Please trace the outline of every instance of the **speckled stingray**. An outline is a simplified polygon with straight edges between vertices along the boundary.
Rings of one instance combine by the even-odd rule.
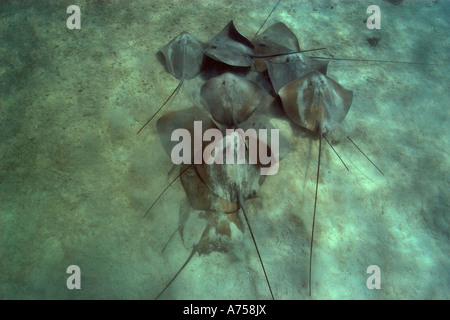
[[[185,79],[191,79],[197,76],[200,72],[204,56],[204,45],[195,38],[189,32],[184,32],[170,41],[170,42],[160,49],[160,51],[164,56],[166,64],[166,68],[169,73],[180,80],[178,85],[166,100],[140,129],[137,133],[139,133],[156,115],[167,103],[174,94],[179,91]]]

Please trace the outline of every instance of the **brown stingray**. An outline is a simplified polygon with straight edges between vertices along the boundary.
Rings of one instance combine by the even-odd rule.
[[[226,213],[236,212],[240,208],[238,203],[221,197],[211,192],[207,184],[205,184],[199,175],[196,169],[199,166],[193,166],[180,176],[181,182],[191,205],[194,209],[199,210],[211,211],[220,210]],[[180,167],[180,173],[186,170],[187,165]]]
[[[342,122],[347,114],[352,102],[353,92],[344,88],[331,78],[317,71],[313,71],[302,77],[289,83],[283,87],[278,92],[281,98],[283,107],[286,113],[291,120],[298,125],[314,132],[326,133],[332,130],[337,125]]]
[[[225,73],[207,81],[201,88],[201,101],[206,110],[208,110],[216,121],[229,127],[235,127],[249,118],[257,108],[266,106],[272,102],[273,98],[261,87],[257,83],[235,75],[231,73]]]
[[[239,164],[235,163],[231,164],[208,164],[204,163],[180,169],[180,174],[183,186],[190,202],[194,209],[205,210],[216,210],[213,212],[235,212],[240,208],[242,209],[246,222],[259,257],[260,262],[273,300],[273,293],[251,228],[247,216],[244,206],[244,200],[253,196],[264,180],[265,176],[260,175],[258,165],[249,164],[248,161],[244,164]],[[242,230],[239,217],[235,213],[231,213],[229,218],[225,218],[221,215],[216,215],[210,220],[201,237],[198,243],[193,246],[191,253],[183,265],[157,297],[157,300],[161,295],[170,285],[189,262],[197,251],[200,254],[209,252],[223,248],[222,242],[217,243],[217,239],[224,241],[223,236],[230,237],[231,233],[230,224],[234,223],[238,228]],[[237,151],[236,146],[233,142],[232,144],[226,144],[223,148],[223,152],[227,152],[227,148],[233,148]],[[214,233],[214,239],[210,238]]]
[[[207,225],[202,233],[198,242],[193,245],[190,254],[183,264],[155,299],[156,300],[161,296],[187,265],[196,253],[200,255],[208,254],[214,251],[223,252],[228,252],[231,248],[230,244],[232,235],[232,229],[237,228],[240,232],[244,231],[243,225],[237,213],[224,214],[219,212],[210,212],[206,218],[207,220]],[[180,225],[178,229],[182,235],[183,226]]]
[[[239,147],[236,143],[236,138],[241,139],[242,145],[246,150],[246,160],[244,164],[237,164],[236,161],[232,164],[227,163],[221,164],[214,163],[210,164],[203,163],[195,166],[198,174],[201,179],[215,195],[232,202],[238,203],[242,208],[243,200],[254,196],[260,185],[264,182],[265,176],[261,174],[258,164],[254,165],[249,163],[248,150],[245,146],[244,141],[241,136],[235,136],[234,141],[226,145],[223,149],[224,154],[233,148],[237,152]],[[224,140],[226,143],[226,136]]]
[[[311,71],[318,71],[326,76],[329,60],[318,60],[306,56],[302,54],[292,54],[292,55],[276,57],[266,61],[265,63],[274,89],[276,93],[284,86],[292,81],[303,77]]]
[[[216,36],[209,41],[205,53],[208,56],[213,59],[232,66],[243,67],[248,67],[252,65],[254,61],[255,52],[254,51],[254,47],[250,40],[244,37],[236,28],[232,19]]]
[[[204,56],[204,45],[195,38],[189,33],[183,32],[159,50],[164,55],[167,71],[176,78],[180,80],[178,85],[165,101],[140,129],[137,133],[141,131],[156,115],[179,90],[181,87],[185,79],[189,80],[197,76],[200,72]]]
[[[302,77],[289,83],[283,87],[278,92],[281,98],[284,110],[290,119],[299,126],[319,134],[319,147],[314,206],[311,239],[309,273],[309,295],[311,295],[311,276],[312,254],[316,211],[320,168],[322,136],[333,129],[337,125],[343,121],[351,105],[353,96],[352,91],[345,89],[334,80],[319,72],[313,71]]]
[[[249,183],[257,180],[260,185],[265,176],[260,174],[259,168],[265,166],[260,159],[258,149],[258,158],[254,160],[255,165],[247,163],[236,165],[227,164],[221,165],[215,163],[211,165],[204,162],[196,165],[184,165],[180,167],[180,172],[168,187],[179,177],[180,177],[191,205],[197,210],[220,210],[227,213],[236,211],[240,208],[235,189],[229,186],[233,184],[240,186],[239,191],[244,199],[252,196],[259,185]],[[180,142],[171,140],[172,132],[176,129],[184,129],[189,132],[192,139],[203,139],[203,133],[208,129],[218,129],[204,109],[193,107],[184,110],[168,112],[156,122],[160,140],[166,152],[170,156],[175,145]],[[233,144],[225,145],[228,138],[224,137],[223,141],[213,141],[211,145],[218,148],[236,148]],[[256,128],[263,128],[261,117],[250,122],[244,123],[244,131],[252,124]],[[201,151],[195,151],[195,147],[191,140],[191,154],[190,163],[194,162],[194,152],[204,152],[209,143],[203,141]],[[289,146],[285,138],[281,137],[282,152],[286,153]],[[201,121],[201,132],[194,132],[194,121]],[[272,156],[270,134],[266,152]],[[158,196],[158,197],[146,213],[148,213],[167,188]],[[232,168],[234,172],[229,173],[222,170]],[[269,122],[264,128],[273,129]],[[195,137],[196,133],[202,135],[202,137]],[[248,149],[245,155],[248,159]],[[262,145],[256,141],[257,146]],[[224,179],[228,179],[226,183]]]
[[[249,163],[248,143],[244,139],[249,139],[244,132],[236,131],[230,140],[224,133],[221,141],[203,142],[201,147],[202,159],[201,163],[194,165],[185,165],[180,168],[180,174],[184,188],[193,207],[200,210],[221,210],[225,212],[233,212],[239,209],[239,195],[244,199],[251,198],[264,180],[265,176],[261,174],[260,168],[261,164],[259,152],[253,163]],[[172,148],[179,142],[171,140],[171,135],[174,129],[186,129],[192,135],[201,134],[203,139],[204,132],[208,129],[218,129],[214,122],[210,119],[204,110],[196,107],[167,113],[157,121],[157,126],[160,140],[168,155],[172,154]],[[232,163],[228,163],[226,157],[231,148],[236,156],[240,147],[244,149],[245,163],[239,165],[235,158]],[[212,157],[219,155],[213,149],[222,150],[223,158],[222,163],[215,161]],[[194,121],[202,121],[202,132],[194,132]],[[217,197],[206,195],[208,191],[221,198],[218,205],[212,204]],[[267,153],[273,154],[268,141]],[[191,152],[191,162],[193,164],[194,152]],[[257,146],[263,142],[256,141]],[[209,147],[209,155],[205,150]],[[257,135],[251,138],[258,139]],[[212,161],[208,164],[204,161]],[[235,205],[228,203],[232,201]]]
[[[170,42],[160,49],[165,58],[167,71],[177,79],[191,79],[195,77],[200,73],[204,52],[204,45],[200,42],[188,32],[183,32],[172,40]]]
[[[279,54],[291,52],[296,52],[300,51],[300,48],[298,40],[294,33],[282,22],[279,22],[272,25],[259,35],[254,38],[252,42],[255,48],[255,54],[259,56],[263,56]],[[263,58],[257,58],[255,61],[255,67],[257,71],[262,72],[266,70],[265,59]]]
[[[214,37],[208,42],[207,47],[204,54],[213,59],[234,67],[250,67],[254,62],[256,58],[266,58],[295,53],[310,51],[320,50],[324,48],[303,51],[297,50],[293,50],[290,52],[278,52],[274,54],[262,55],[256,54],[254,44],[242,35],[236,28],[233,21],[230,21],[225,28],[224,28]]]

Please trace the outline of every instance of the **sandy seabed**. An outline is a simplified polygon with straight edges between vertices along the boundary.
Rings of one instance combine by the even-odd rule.
[[[178,225],[178,213],[189,205],[180,182],[174,183],[145,219],[143,215],[171,178],[166,175],[173,165],[160,143],[155,124],[151,122],[139,136],[135,133],[179,83],[168,73],[156,51],[184,30],[188,31],[201,41],[208,41],[232,19],[240,32],[251,39],[277,1],[128,1],[77,1],[82,13],[81,30],[66,29],[68,1],[9,1],[0,3],[0,257],[0,299],[154,299],[190,255],[192,241],[183,242],[177,234],[162,254],[161,250]],[[450,45],[449,30],[450,1],[412,0],[395,5],[387,1],[371,1],[381,9],[381,30],[370,30],[365,26],[367,1],[282,0],[263,28],[282,20],[297,36],[302,48],[327,47],[324,53],[337,58],[348,58],[424,62],[430,65],[343,61],[330,61],[328,75],[355,94],[350,111],[340,127],[329,137],[348,166],[348,172],[326,143],[323,147],[316,221],[312,282],[313,299],[450,299],[449,228],[449,59]],[[318,142],[284,119],[276,119],[275,123],[290,142],[290,152],[281,162],[278,174],[268,177],[255,198],[246,201],[246,207],[276,299],[308,299],[308,264],[318,148]],[[195,256],[160,298],[164,299],[267,299],[271,297],[248,230],[234,240],[233,251]],[[166,110],[181,110],[197,104],[201,79],[188,80]],[[66,268],[76,264],[81,270],[81,290],[68,290]],[[380,266],[381,290],[369,290],[366,285],[368,265]],[[383,172],[382,176],[346,138],[351,137]],[[372,47],[367,38],[378,38],[378,44]]]

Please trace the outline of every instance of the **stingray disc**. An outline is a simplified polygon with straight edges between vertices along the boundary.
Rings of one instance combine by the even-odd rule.
[[[204,49],[202,44],[190,34],[184,31],[159,50],[163,53],[165,58],[167,71],[172,75],[178,79],[191,79],[198,75],[200,71],[204,56]]]
[[[327,74],[327,68],[329,61],[317,60],[299,53],[297,54],[293,54],[276,57],[266,61],[267,70],[274,89],[276,93],[284,86],[294,80],[301,78],[312,71],[318,71],[323,74]]]
[[[209,111],[215,120],[223,124],[230,126],[234,126],[248,119],[257,108],[271,99],[270,95],[261,87],[255,82],[237,76],[231,73],[225,73],[208,81],[201,87],[201,99],[205,109]]]
[[[237,134],[233,134],[234,139],[228,141],[226,138],[218,144],[219,146],[225,145],[222,150],[223,158],[223,163],[221,164],[215,162],[211,164],[204,163],[195,166],[198,174],[201,179],[215,195],[228,201],[234,202],[238,202],[238,195],[242,196],[242,199],[247,199],[254,196],[262,183],[263,183],[266,175],[261,175],[260,167],[256,164],[249,164],[249,158],[248,151],[245,146],[242,135]],[[227,161],[226,157],[230,152],[232,148],[235,156],[233,161]],[[238,163],[239,154],[244,149],[243,153],[244,163]],[[208,155],[206,155],[205,161],[209,160]]]
[[[353,95],[352,91],[345,89],[334,80],[316,71],[314,71],[299,79],[293,81],[281,88],[279,92],[284,110],[290,119],[298,125],[315,132],[319,129],[324,133],[330,131],[341,122],[343,121],[351,105]]]
[[[245,132],[249,129],[254,129],[257,133],[258,143],[257,141],[258,155],[258,165],[264,166],[261,162],[260,158],[261,156],[259,148],[265,147],[265,152],[268,156],[269,152],[272,156],[275,151],[278,155],[278,159],[279,161],[285,157],[290,151],[290,146],[289,141],[278,129],[278,140],[272,141],[272,131],[274,129],[276,129],[271,122],[273,118],[268,115],[261,114],[259,115],[252,115],[246,122],[242,123],[239,127]],[[265,129],[267,134],[265,137],[265,141],[262,140],[262,136],[261,129]],[[246,139],[247,147],[251,146],[250,145],[250,140]],[[272,145],[273,142],[278,145]]]

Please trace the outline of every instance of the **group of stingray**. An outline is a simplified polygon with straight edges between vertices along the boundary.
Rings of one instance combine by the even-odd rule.
[[[319,148],[309,266],[309,294],[311,294],[311,266],[322,138],[344,120],[352,103],[353,94],[327,75],[328,60],[305,56],[294,33],[282,22],[275,23],[250,41],[240,33],[231,20],[227,26],[207,43],[201,43],[189,33],[183,32],[159,50],[164,56],[167,71],[179,80],[179,84],[166,101],[144,125],[138,133],[143,129],[180,89],[184,81],[200,76],[206,80],[200,89],[201,105],[182,110],[166,112],[157,122],[157,130],[164,148],[169,156],[177,142],[171,140],[172,131],[180,128],[188,130],[194,136],[194,121],[201,121],[203,131],[213,128],[223,131],[238,128],[269,129],[274,128],[270,120],[273,109],[280,105],[288,119],[313,135],[318,136]],[[234,230],[244,231],[246,225],[253,240],[272,300],[274,296],[244,205],[245,200],[254,196],[266,178],[260,174],[260,167],[265,165],[258,159],[257,163],[233,164],[199,163],[181,164],[177,175],[155,201],[147,212],[151,210],[156,202],[173,182],[180,179],[192,209],[205,212],[206,226],[198,241],[193,245],[191,253],[185,262],[156,298],[161,296],[196,253],[206,254],[214,250],[219,251],[229,250],[230,239]],[[281,136],[281,157],[288,151],[288,145]],[[183,225],[181,221],[178,231],[183,238]],[[245,224],[241,221],[240,208],[245,220]],[[190,154],[193,159],[195,150],[193,146]],[[268,149],[272,142],[267,141]],[[231,148],[228,144],[222,148]]]

